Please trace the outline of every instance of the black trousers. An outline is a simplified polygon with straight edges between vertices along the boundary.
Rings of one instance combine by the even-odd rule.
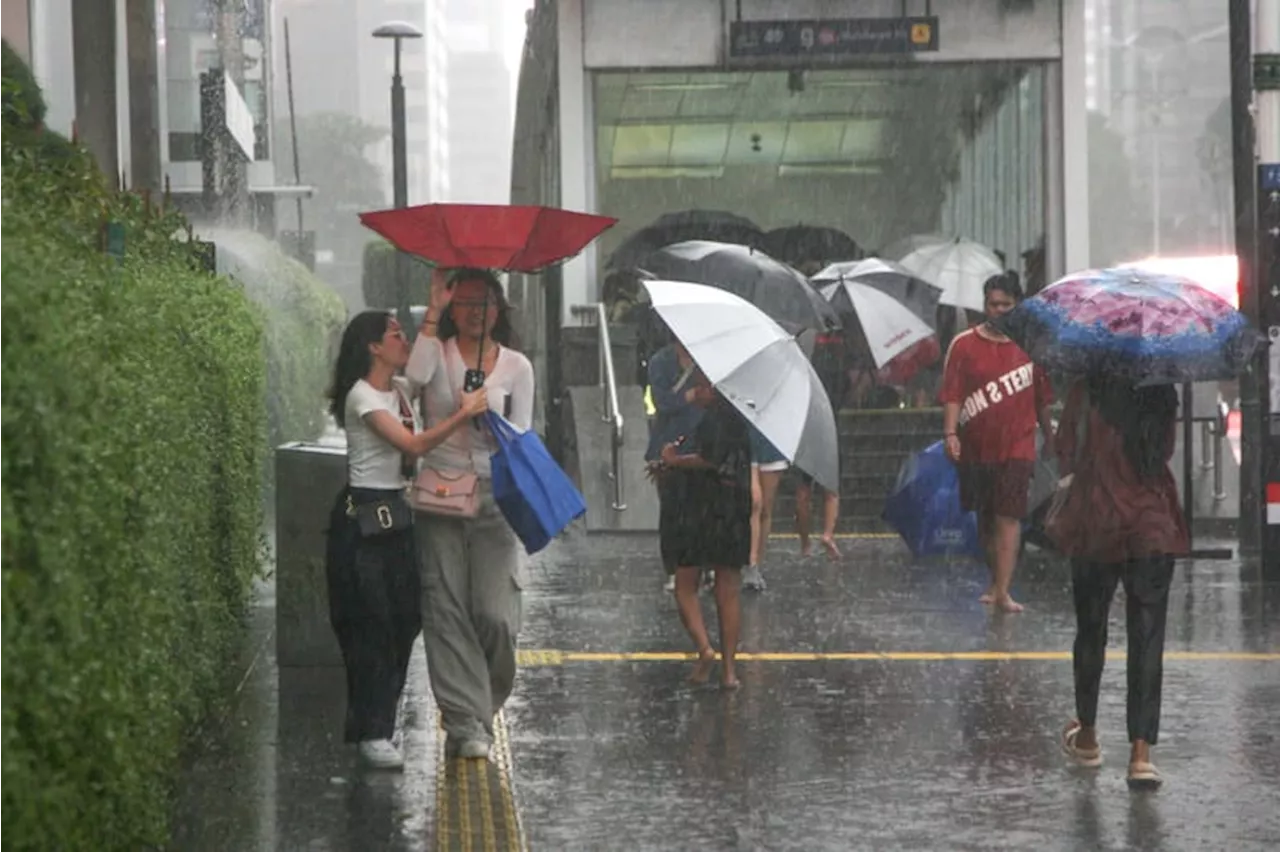
[[[1077,713],[1082,726],[1095,726],[1100,685],[1105,662],[1109,609],[1118,584],[1122,582],[1126,592],[1127,664],[1127,724],[1129,741],[1143,740],[1152,745],[1157,743],[1161,708],[1162,664],[1169,590],[1173,573],[1173,558],[1162,556],[1122,563],[1108,564],[1078,559],[1072,559],[1072,582],[1078,632],[1072,649]]]
[[[343,655],[347,678],[347,704],[344,737],[348,743],[391,738],[394,732],[397,707],[406,680],[412,647],[421,627],[421,594],[413,529],[363,538],[355,520],[346,516],[346,490],[342,491],[331,511],[327,542],[326,569],[331,621]],[[387,492],[349,488],[356,503],[387,496]]]

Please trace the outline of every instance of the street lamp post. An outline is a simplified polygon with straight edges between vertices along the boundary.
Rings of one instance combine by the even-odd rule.
[[[376,38],[388,38],[394,41],[394,66],[391,89],[392,144],[393,174],[393,206],[398,209],[408,207],[405,93],[401,72],[401,40],[423,38],[423,32],[407,22],[390,22],[377,27],[372,34]],[[411,316],[407,279],[408,275],[408,260],[404,252],[397,251],[395,263],[395,290],[397,298],[397,315],[402,328],[412,341],[416,331]]]

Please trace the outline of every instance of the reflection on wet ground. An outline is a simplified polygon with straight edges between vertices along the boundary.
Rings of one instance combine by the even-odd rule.
[[[1110,627],[1115,656],[1107,669],[1100,715],[1105,763],[1099,771],[1072,770],[1060,758],[1055,734],[1073,710],[1069,651],[1074,629],[1066,570],[1056,561],[1028,559],[1014,589],[1029,611],[1017,616],[991,616],[975,601],[986,581],[977,565],[910,565],[892,540],[846,540],[841,563],[794,557],[795,541],[777,541],[767,573],[770,591],[746,598],[742,647],[761,656],[741,662],[742,690],[734,695],[684,685],[686,640],[666,593],[651,536],[573,538],[538,557],[527,594],[524,669],[506,714],[520,822],[531,849],[776,850],[921,849],[1242,849],[1274,847],[1280,840],[1280,754],[1274,715],[1280,706],[1280,583],[1261,584],[1250,566],[1222,561],[1181,564],[1171,600],[1161,742],[1154,755],[1167,780],[1159,794],[1133,795],[1125,787],[1123,607],[1117,600]],[[438,818],[436,717],[419,654],[405,701],[405,775],[362,776],[340,742],[342,671],[282,671],[279,680],[266,644],[265,658],[249,678],[224,742],[202,755],[185,786],[176,849],[389,849],[464,848],[455,833],[436,846]],[[471,848],[510,848],[499,820],[492,847],[480,835]],[[265,597],[257,633],[265,635],[271,600]]]

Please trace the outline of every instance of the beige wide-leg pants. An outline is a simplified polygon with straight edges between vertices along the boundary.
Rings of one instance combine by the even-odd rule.
[[[444,729],[454,743],[471,740],[492,744],[494,717],[511,694],[515,679],[517,637],[521,626],[525,552],[493,500],[488,480],[481,479],[480,511],[474,519],[456,519],[418,513],[415,522],[422,586],[423,632],[432,690],[442,713]]]

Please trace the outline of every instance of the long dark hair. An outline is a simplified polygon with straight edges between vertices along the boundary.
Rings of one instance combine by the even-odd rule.
[[[386,333],[391,317],[390,312],[379,310],[368,310],[357,315],[348,324],[343,334],[334,368],[334,377],[329,394],[331,414],[340,427],[345,427],[345,407],[347,396],[356,382],[366,377],[372,368],[373,357],[369,346],[380,342]]]
[[[1139,387],[1107,377],[1093,377],[1088,384],[1091,404],[1096,408],[1103,419],[1121,434],[1124,454],[1141,480],[1149,481],[1157,477],[1167,465],[1166,453],[1169,429],[1177,417],[1178,399],[1176,391],[1169,385]]]
[[[519,341],[511,320],[512,310],[499,279],[489,270],[477,268],[462,268],[452,274],[448,285],[452,290],[460,283],[471,281],[481,281],[489,291],[489,297],[498,306],[498,315],[489,338],[502,345],[514,349],[519,349]],[[458,329],[451,310],[446,310],[439,319],[437,333],[440,340],[445,341],[458,335]]]

